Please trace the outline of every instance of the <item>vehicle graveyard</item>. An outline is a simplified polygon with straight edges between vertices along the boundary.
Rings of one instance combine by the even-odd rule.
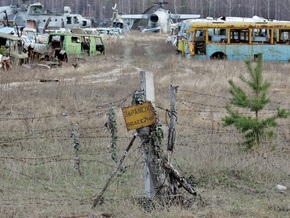
[[[38,35],[35,29],[31,28],[24,28],[22,31],[21,36],[13,35],[6,33],[0,33],[0,52],[2,56],[10,55],[11,60],[13,67],[17,67],[21,66],[28,67],[48,67],[46,68],[61,66],[63,62],[68,62],[69,56],[74,55],[84,58],[87,56],[95,56],[105,54],[105,46],[101,36],[93,34],[64,32],[55,33],[51,33],[47,35]]]
[[[128,36],[130,30],[134,23],[141,19],[149,20],[148,27],[141,28],[141,34],[146,34],[146,32],[158,32],[168,36],[166,41],[171,43],[177,52],[187,57],[192,56],[196,58],[209,59],[216,58],[221,59],[220,56],[230,58],[236,54],[225,54],[226,48],[222,45],[209,51],[200,45],[208,44],[211,38],[223,37],[224,41],[228,40],[226,35],[216,35],[216,31],[222,31],[222,29],[209,29],[205,31],[204,25],[223,23],[250,23],[257,23],[266,24],[274,21],[262,18],[258,16],[249,17],[220,17],[215,19],[210,17],[202,18],[198,15],[194,14],[172,14],[162,7],[168,2],[159,1],[145,11],[148,11],[157,6],[157,9],[153,13],[120,15],[117,8],[117,4],[112,8],[113,12],[112,23],[112,27],[92,27],[90,21],[77,14],[72,14],[69,7],[65,6],[62,13],[48,13],[44,11],[44,5],[38,3],[28,4],[24,4],[19,7],[13,5],[1,7],[0,15],[2,26],[0,29],[1,37],[1,47],[0,54],[5,57],[7,53],[11,56],[11,60],[13,67],[17,67],[21,65],[27,68],[42,67],[48,68],[61,66],[63,62],[67,62],[71,56],[83,59],[87,56],[96,56],[105,54],[105,45],[108,38],[121,39]],[[241,56],[240,60],[244,57],[250,57],[252,60],[257,54],[256,50],[268,49],[263,43],[262,48],[259,44],[250,56]],[[192,30],[193,26],[200,24],[200,29],[193,34]],[[249,34],[246,29],[238,31],[233,34]],[[279,34],[285,38],[288,33],[284,31]],[[289,21],[275,21],[278,24],[285,24]],[[250,40],[245,36],[249,44],[255,41],[254,38]],[[201,32],[206,32],[207,41],[201,34]],[[212,47],[217,44],[212,44],[207,46],[207,48]],[[256,34],[254,28],[250,33]],[[270,29],[265,37],[269,37]],[[213,55],[205,55],[210,51]],[[173,23],[172,19],[180,21]],[[272,37],[277,37],[275,32]],[[282,59],[287,61],[287,56]],[[271,44],[277,42],[272,40]],[[260,31],[264,31],[261,26]],[[278,39],[278,43],[282,41]],[[218,41],[213,40],[214,43]],[[252,48],[253,46],[246,47]]]
[[[143,160],[137,139],[128,153],[125,171],[118,176],[104,194],[103,204],[97,205],[95,209],[91,209],[93,203],[91,199],[97,195],[117,165],[111,160],[110,131],[106,126],[108,109],[112,101],[116,106],[118,131],[118,156],[120,156],[132,137],[133,130],[127,131],[120,112],[120,107],[124,108],[131,105],[132,94],[138,87],[139,80],[138,73],[143,70],[153,71],[155,75],[156,99],[157,113],[166,130],[169,89],[171,83],[179,86],[177,96],[177,110],[178,119],[174,161],[181,172],[186,173],[186,180],[192,174],[198,184],[195,189],[202,199],[192,206],[188,200],[190,209],[181,209],[177,206],[154,211],[155,217],[179,217],[180,212],[186,217],[197,217],[210,216],[213,210],[218,212],[219,217],[234,217],[226,214],[241,214],[245,217],[261,217],[269,212],[278,217],[286,217],[289,212],[289,191],[280,190],[282,186],[289,187],[289,174],[289,162],[287,158],[289,151],[289,120],[285,120],[279,128],[278,149],[275,153],[265,152],[265,156],[244,155],[235,145],[238,133],[232,129],[225,129],[218,124],[220,116],[224,115],[223,107],[228,100],[228,79],[236,78],[246,70],[243,63],[224,61],[205,61],[199,60],[192,62],[174,54],[174,48],[165,43],[161,48],[155,45],[163,43],[165,36],[152,33],[139,37],[139,32],[135,31],[123,40],[111,40],[106,47],[106,55],[86,57],[86,61],[78,58],[74,68],[74,55],[59,68],[49,69],[27,69],[2,72],[1,82],[2,96],[2,154],[1,201],[3,217],[75,217],[104,212],[115,214],[115,217],[148,217],[148,213],[143,211],[138,204],[132,203],[132,199],[136,201],[144,194],[143,167]],[[289,90],[288,76],[289,68],[283,64],[267,64],[265,69],[268,78],[273,78],[273,89],[270,96],[284,108],[289,104]],[[79,122],[80,136],[80,171],[84,173],[83,178],[74,167],[75,156],[70,132],[76,122]],[[279,142],[286,129],[285,141]],[[186,192],[184,196],[190,199],[191,195]],[[264,165],[268,160],[272,165]],[[128,207],[132,212],[123,210]],[[240,205],[238,212],[235,205]],[[273,167],[274,162],[279,170]],[[213,166],[208,170],[207,165]]]
[[[248,70],[242,59],[220,58],[220,56],[206,57],[210,52],[204,49],[215,46],[226,47],[232,44],[237,47],[248,45],[288,47],[290,39],[290,28],[272,28],[268,20],[256,16],[252,18],[228,17],[185,20],[179,23],[170,23],[170,33],[161,34],[160,27],[147,31],[125,30],[119,25],[112,27],[67,27],[50,25],[50,18],[46,16],[47,21],[40,29],[35,20],[26,20],[26,26],[19,26],[13,22],[3,21],[5,25],[0,30],[0,53],[4,59],[10,57],[12,68],[1,68],[1,144],[0,217],[61,217],[65,218],[138,217],[189,217],[287,217],[290,210],[290,180],[289,145],[290,137],[288,119],[282,120],[275,128],[278,134],[265,140],[265,144],[255,150],[245,152],[243,147],[243,134],[234,128],[224,127],[222,123],[230,97],[228,80],[235,80]],[[266,79],[272,81],[268,97],[273,100],[262,114],[266,117],[273,115],[277,108],[287,108],[290,104],[289,68],[288,64],[267,62],[263,67]],[[148,162],[154,156],[157,170],[151,175]],[[169,189],[159,199],[154,187]],[[152,14],[154,19],[163,12],[163,0],[159,8]],[[255,66],[256,50],[249,58]],[[154,147],[146,147],[150,137]],[[276,24],[280,27],[287,22]],[[153,134],[147,134],[154,128]],[[265,31],[264,26],[270,27]]]
[[[38,67],[45,68],[58,67],[69,60],[70,56],[77,59],[84,59],[88,56],[96,56],[105,54],[105,45],[102,38],[122,38],[127,35],[123,29],[117,28],[92,28],[90,21],[77,14],[71,14],[71,9],[65,5],[63,14],[51,13],[47,14],[43,12],[44,5],[38,3],[27,5],[24,4],[19,8],[13,5],[0,7],[5,12],[4,16],[0,17],[0,44],[1,47],[0,54],[5,57],[9,53],[13,67],[18,67],[33,68]],[[65,20],[66,23],[57,22],[57,20]],[[40,18],[43,22],[37,22]],[[15,16],[13,11],[17,11]]]

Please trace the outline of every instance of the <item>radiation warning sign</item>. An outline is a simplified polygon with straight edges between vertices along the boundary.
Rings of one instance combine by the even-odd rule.
[[[152,102],[144,102],[146,103],[136,105],[134,106],[127,107],[122,109],[123,114],[126,125],[128,131],[135,129],[138,129],[144,127],[149,126],[155,123],[156,121],[156,119],[153,107],[151,103]]]

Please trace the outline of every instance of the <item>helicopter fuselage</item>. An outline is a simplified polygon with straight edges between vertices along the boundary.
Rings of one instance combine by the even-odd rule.
[[[160,8],[157,10],[149,16],[148,26],[148,30],[150,28],[154,28],[159,27],[161,33],[168,33],[170,29],[170,12],[161,8]]]
[[[15,22],[18,26],[27,26],[27,21],[29,20],[35,20],[41,33],[45,27],[51,26],[56,27],[62,28],[60,27],[67,28],[73,28],[77,27],[82,28],[87,28],[91,26],[91,22],[90,19],[87,19],[83,17],[79,14],[72,14],[70,8],[66,6],[64,8],[64,12],[57,13],[55,12],[43,11],[44,6],[43,5],[39,3],[34,3],[36,4],[27,5],[23,5],[19,8],[18,8],[14,18]]]

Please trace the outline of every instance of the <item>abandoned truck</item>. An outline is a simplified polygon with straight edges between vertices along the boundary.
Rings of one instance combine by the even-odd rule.
[[[68,55],[80,55],[95,56],[105,54],[105,47],[101,36],[84,34],[62,33],[50,33],[48,37],[47,47],[48,49],[48,54],[49,58],[56,58],[62,61],[68,61]]]
[[[28,54],[23,52],[22,40],[20,37],[13,35],[4,33],[0,33],[0,54],[3,56],[9,55],[10,59],[11,62],[14,67],[24,64],[27,64],[29,60],[28,59]]]

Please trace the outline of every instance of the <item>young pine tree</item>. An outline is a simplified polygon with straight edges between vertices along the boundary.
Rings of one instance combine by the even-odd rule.
[[[257,64],[255,68],[253,68],[251,62],[248,60],[245,62],[247,66],[249,77],[247,80],[242,74],[239,78],[250,88],[248,93],[231,80],[229,82],[230,86],[231,86],[229,91],[232,96],[230,103],[225,107],[229,115],[222,118],[224,126],[228,126],[232,125],[245,134],[245,138],[246,140],[244,144],[250,149],[254,146],[258,146],[262,143],[261,141],[264,137],[268,136],[269,137],[273,135],[273,131],[269,128],[277,126],[277,118],[286,118],[289,116],[289,112],[284,109],[277,108],[277,113],[267,118],[260,117],[260,113],[264,108],[270,101],[267,97],[267,91],[270,86],[269,82],[263,80],[262,69],[262,55],[261,52],[258,56],[258,60]],[[245,115],[245,110],[249,112],[248,115]],[[241,108],[246,109],[241,112]],[[233,105],[236,109],[233,108]],[[239,110],[236,108],[240,108]]]

